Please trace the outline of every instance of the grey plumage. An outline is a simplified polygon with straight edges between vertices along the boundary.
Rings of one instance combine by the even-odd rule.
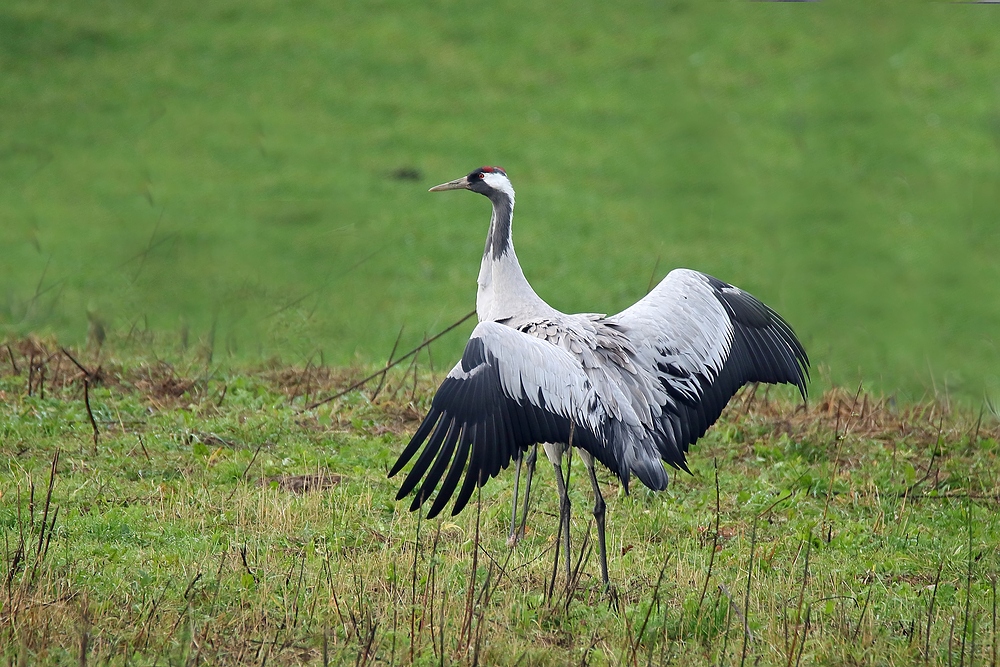
[[[559,313],[538,297],[525,279],[514,252],[511,232],[514,192],[503,169],[488,166],[431,190],[470,189],[491,198],[493,213],[478,280],[477,311],[480,320],[461,359],[441,384],[428,414],[390,472],[391,478],[424,447],[402,485],[397,500],[417,489],[410,510],[417,510],[441,483],[428,516],[436,516],[458,490],[452,513],[460,512],[474,491],[536,443],[570,443],[584,452],[598,504],[603,578],[607,582],[602,500],[593,471],[591,456],[609,468],[627,489],[633,473],[646,487],[662,491],[669,481],[664,463],[685,470],[687,449],[716,421],[730,398],[747,382],[791,383],[805,396],[809,359],[791,328],[779,315],[751,295],[711,276],[687,269],[672,270],[648,295],[617,315]],[[547,446],[546,452],[558,471],[562,448]],[[568,497],[560,500],[568,514]],[[563,528],[568,542],[568,515]]]

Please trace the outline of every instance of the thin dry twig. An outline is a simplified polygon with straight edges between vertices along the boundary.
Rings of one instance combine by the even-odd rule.
[[[20,369],[16,363],[14,355],[12,351],[9,342],[5,345],[8,354],[13,371],[15,375],[20,375]]]
[[[85,377],[84,380],[84,400],[89,420],[91,424],[93,433],[93,441],[95,452],[98,445],[99,437],[99,429],[90,403],[89,390],[89,379]]]
[[[426,340],[406,354],[398,358],[393,362],[382,369],[356,382],[347,388],[329,397],[313,403],[304,408],[305,411],[311,410],[325,404],[333,401],[362,386],[376,377],[383,376],[392,368],[428,346],[435,341],[459,326],[476,314],[475,309],[451,325],[434,336]]]
[[[744,614],[735,601],[731,593],[725,585],[721,583],[718,586],[718,590],[725,595],[729,602],[732,611],[740,621],[743,628],[745,637],[753,641],[753,635],[748,622]]]
[[[84,374],[83,380],[84,388],[84,400],[89,420],[91,424],[93,433],[93,441],[95,452],[98,445],[99,437],[99,429],[90,402],[89,392],[90,380],[97,378],[97,372],[89,370],[74,357],[65,347],[61,347],[60,351],[65,356]]]
[[[713,466],[715,474],[715,489],[716,493],[715,497],[716,501],[715,508],[715,527],[709,565],[707,569],[705,580],[699,599],[698,607],[699,613],[703,603],[711,577],[718,546],[720,523],[720,491],[718,471],[717,458],[713,458]]]
[[[747,572],[747,581],[745,595],[744,608],[749,615],[749,602],[754,564],[755,551],[757,540],[757,535],[758,517],[755,517],[752,527],[752,533]],[[740,665],[743,667],[747,654],[749,642],[753,641],[753,637],[750,633],[748,623],[745,627],[745,632],[743,640]]]
[[[248,472],[254,463],[264,443],[265,442],[261,442],[256,449],[250,461],[247,465],[240,477],[240,481],[244,480]],[[233,489],[227,498],[227,503],[231,500],[239,485],[237,484]]]
[[[398,348],[405,327],[401,326],[385,366],[386,372],[393,364],[393,359]],[[374,402],[384,386],[387,375],[384,371],[380,378],[379,383],[373,392],[370,400]]]

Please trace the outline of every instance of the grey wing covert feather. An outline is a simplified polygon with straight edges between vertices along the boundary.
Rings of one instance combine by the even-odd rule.
[[[744,384],[755,382],[794,384],[805,399],[809,360],[804,349],[791,328],[778,314],[748,293],[706,274],[686,269],[678,269],[671,272],[645,297],[629,308],[607,319],[610,325],[620,327],[634,345],[636,365],[653,374],[659,386],[659,414],[655,416],[651,434],[664,461],[676,467],[687,470],[685,455],[689,448],[718,418],[727,403]]]

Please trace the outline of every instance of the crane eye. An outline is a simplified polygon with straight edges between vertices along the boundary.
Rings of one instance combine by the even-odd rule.
[[[485,179],[485,174],[484,172],[480,172],[477,177],[481,180]]]

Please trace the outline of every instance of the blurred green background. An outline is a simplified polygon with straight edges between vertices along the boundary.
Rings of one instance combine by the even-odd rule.
[[[327,364],[384,361],[403,326],[401,349],[411,347],[471,310],[490,205],[469,193],[426,194],[426,188],[485,164],[503,164],[518,191],[514,236],[523,268],[539,294],[564,311],[616,312],[643,295],[652,279],[679,265],[706,271],[755,293],[787,317],[808,347],[821,386],[833,382],[917,397],[937,390],[977,401],[1000,390],[1000,7],[957,4],[682,2],[511,2],[135,1],[7,0],[0,9],[0,337],[41,331],[77,345],[99,327],[116,336],[152,331],[164,347],[212,345],[217,358],[251,361],[274,356],[299,364],[322,351]],[[439,369],[460,353],[466,337],[457,331],[433,348]]]

